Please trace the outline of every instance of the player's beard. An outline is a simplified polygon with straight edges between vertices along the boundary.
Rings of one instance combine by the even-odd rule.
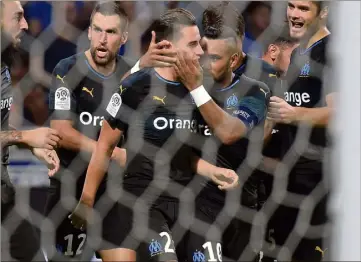
[[[105,66],[109,64],[115,59],[116,55],[116,53],[114,52],[112,52],[108,49],[106,50],[107,52],[106,56],[102,58],[99,58],[96,53],[98,49],[97,47],[93,47],[89,49],[93,60],[96,65],[101,66]]]

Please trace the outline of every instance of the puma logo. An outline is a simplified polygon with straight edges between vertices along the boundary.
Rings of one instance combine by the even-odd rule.
[[[161,98],[157,96],[153,96],[153,100],[158,101],[164,104],[165,105],[164,99],[167,97],[165,96],[162,98]]]
[[[267,98],[267,93],[264,89],[260,88],[259,87],[260,91],[262,91],[265,95]]]
[[[125,87],[124,89],[122,85],[119,86],[120,91],[120,95],[122,95],[122,94],[126,89]]]
[[[58,79],[64,84],[65,84],[64,79],[66,76],[62,77],[61,78],[58,74],[56,77],[56,79]]]
[[[319,251],[322,255],[322,259],[324,257],[324,253],[327,251],[327,247],[325,250],[323,250],[318,246],[316,246],[315,251]]]
[[[93,92],[94,88],[93,87],[90,91],[87,87],[83,87],[82,90],[83,91],[84,91],[88,93],[93,97],[95,96],[93,96]]]

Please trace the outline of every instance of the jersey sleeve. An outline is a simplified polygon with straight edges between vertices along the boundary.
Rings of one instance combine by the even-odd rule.
[[[120,86],[112,95],[106,107],[106,112],[105,119],[114,130],[116,128],[120,130],[125,131],[128,127],[132,118],[132,117],[140,102],[140,94],[135,90],[139,87],[140,88],[144,88],[138,82],[133,75],[125,79],[124,79]]]
[[[267,86],[263,83],[259,83],[253,85],[244,97],[241,99],[237,109],[233,111],[232,116],[236,117],[242,121],[246,125],[249,130],[263,121],[266,115],[270,96],[270,92]]]
[[[76,98],[68,76],[68,71],[61,61],[55,68],[52,75],[52,80],[50,89],[49,94],[49,108],[51,115],[51,119],[56,120],[72,120],[76,111]]]

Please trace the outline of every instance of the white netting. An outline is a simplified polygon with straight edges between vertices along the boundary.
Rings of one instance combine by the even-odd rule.
[[[51,116],[47,112],[47,91],[51,83],[51,72],[60,60],[78,52],[86,50],[88,46],[87,35],[88,20],[95,2],[49,2],[47,6],[34,6],[35,2],[28,1],[24,6],[30,29],[26,39],[26,50],[18,55],[12,69],[15,98],[15,106],[12,117],[17,126],[28,127],[47,125]],[[226,199],[226,206],[218,217],[216,222],[226,227],[233,216],[252,225],[251,237],[247,247],[240,257],[240,261],[249,261],[254,258],[254,252],[261,252],[261,257],[278,253],[278,261],[290,261],[292,253],[297,247],[302,237],[317,238],[323,237],[327,240],[331,232],[331,225],[309,226],[313,209],[324,195],[324,186],[328,189],[330,174],[329,153],[331,149],[324,151],[323,160],[325,164],[325,180],[306,197],[287,191],[288,172],[300,155],[308,147],[309,127],[305,126],[299,133],[295,143],[282,162],[275,161],[275,167],[267,171],[275,177],[271,195],[260,212],[246,207],[239,209],[238,190]],[[54,252],[56,248],[54,236],[55,229],[68,214],[62,212],[59,206],[55,207],[46,219],[42,214],[45,202],[48,184],[46,169],[27,153],[22,150],[11,150],[12,165],[8,168],[12,179],[17,188],[19,196],[16,200],[15,211],[41,229],[41,243],[48,252]],[[130,16],[129,39],[123,50],[125,56],[135,60],[141,56],[145,45],[139,40],[152,21],[166,11],[173,2],[124,2],[124,7]],[[180,204],[177,221],[171,231],[177,232],[177,238],[182,237],[188,228],[192,232],[203,234],[208,225],[202,221],[193,219],[191,215],[195,204],[194,200],[201,188],[197,177],[185,188],[171,182],[157,181],[152,184],[157,190],[162,189],[179,198]],[[266,230],[268,221],[280,204],[300,210],[296,223],[284,246],[276,246],[273,239],[274,229]],[[135,201],[134,197],[120,191],[116,184],[110,184],[107,193],[100,201],[103,210],[109,210],[111,201],[119,201],[123,204],[141,212],[136,213],[134,220],[143,226],[147,217],[143,212],[146,209],[145,202],[151,202],[155,200],[139,198]],[[261,158],[261,144],[255,141],[248,149],[248,156],[237,172],[244,183],[259,165]],[[63,184],[60,205],[71,213],[77,202],[74,196],[76,182],[72,174],[64,174],[60,180]],[[279,29],[284,23],[285,18],[286,2],[274,2],[269,28]],[[210,2],[202,1],[200,2],[179,2],[177,6],[185,8],[193,13],[199,21],[203,12]],[[156,156],[162,159],[169,158],[169,152],[176,152],[177,148],[173,146],[173,142],[180,137],[172,137],[164,146],[168,155],[161,152]],[[147,228],[134,225],[132,233],[140,238],[144,237]],[[231,2],[242,13],[248,2]],[[84,159],[80,156],[71,163],[72,168],[82,165]],[[326,249],[317,250],[316,246],[310,252],[324,252],[325,258],[329,259]],[[12,225],[10,232],[2,233],[2,238],[9,237],[16,226]],[[208,233],[211,235],[222,234],[213,226]],[[99,239],[94,239],[89,245],[96,245]],[[102,217],[97,215],[96,222],[101,223]],[[9,221],[4,221],[2,227],[4,228]],[[156,167],[156,173],[164,172]],[[143,137],[138,134],[129,134],[138,137]],[[324,81],[330,84],[329,78]],[[100,234],[98,231],[89,233]],[[43,10],[47,15],[38,11]],[[338,21],[339,17],[332,17]],[[328,244],[324,245],[330,249]]]

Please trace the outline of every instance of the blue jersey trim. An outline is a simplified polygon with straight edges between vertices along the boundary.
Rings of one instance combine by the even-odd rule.
[[[236,81],[229,86],[225,88],[220,88],[215,91],[217,92],[221,92],[226,91],[232,89],[238,82],[239,84],[240,79],[238,78]]]
[[[323,38],[321,39],[320,40],[316,42],[308,48],[303,51],[300,50],[300,55],[304,55],[305,54],[314,48],[314,47],[323,42]]]
[[[115,71],[111,74],[108,76],[106,76],[98,72],[93,68],[92,67],[87,59],[85,59],[85,62],[88,67],[92,72],[98,76],[103,79],[107,79],[111,77],[115,72]]]
[[[159,80],[160,80],[166,83],[174,85],[179,85],[182,83],[175,81],[171,81],[166,79],[161,76],[154,70],[155,74]]]

